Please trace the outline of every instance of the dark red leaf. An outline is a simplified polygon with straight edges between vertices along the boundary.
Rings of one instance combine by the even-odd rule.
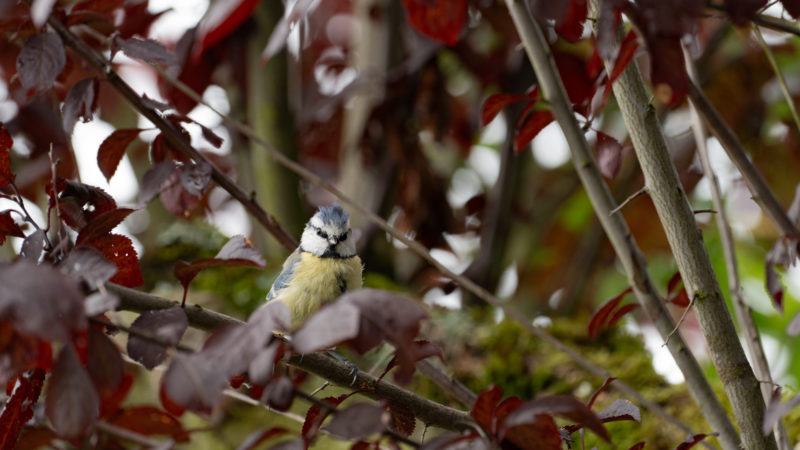
[[[557,24],[563,23],[567,15],[571,0],[561,1],[539,0],[530,0],[530,6],[531,12],[538,20],[545,21],[549,21],[551,20]]]
[[[335,436],[349,440],[356,440],[363,439],[385,430],[388,427],[384,420],[384,410],[381,406],[371,403],[359,402],[351,405],[337,413],[325,428],[329,432]]]
[[[210,144],[216,148],[220,148],[223,142],[223,139],[209,128],[203,125],[198,123],[201,128],[202,135]]]
[[[410,436],[415,431],[416,419],[414,413],[408,406],[399,403],[389,402],[388,409],[390,415],[391,421],[389,425],[391,429],[406,436]]]
[[[419,450],[445,450],[462,448],[472,450],[488,450],[492,448],[491,444],[480,437],[474,430],[470,430],[461,434],[455,433],[445,433],[430,439],[426,439],[424,443],[419,448]]]
[[[96,240],[107,235],[115,228],[129,215],[136,210],[128,208],[118,208],[112,210],[106,211],[97,215],[91,219],[83,229],[81,229],[76,240],[76,245],[90,245]]]
[[[644,441],[640,441],[632,446],[629,450],[640,450],[644,448],[646,444]]]
[[[285,46],[290,32],[293,28],[295,24],[307,16],[314,2],[310,0],[300,0],[294,3],[291,11],[280,20],[273,30],[269,40],[261,55],[262,62],[267,62]]]
[[[614,326],[622,317],[631,311],[641,306],[637,303],[632,303],[623,306],[618,309],[609,319],[606,324],[606,328],[610,328]]]
[[[499,386],[493,384],[479,394],[475,403],[470,413],[478,425],[491,434],[495,434],[494,423],[495,409],[502,398],[503,392]]]
[[[448,45],[454,45],[458,40],[467,15],[467,0],[402,0],[408,14],[408,21],[420,33],[432,39],[443,42]]]
[[[13,144],[13,140],[7,130],[3,126],[1,121],[0,123],[0,189],[13,182],[15,177],[10,168],[10,151],[9,151]]]
[[[558,450],[562,449],[562,438],[554,419],[549,414],[538,414],[532,420],[520,425],[513,426],[513,427],[504,431],[504,440],[511,441],[518,448],[534,448],[538,450]],[[530,446],[535,442],[535,447]]]
[[[125,408],[109,419],[109,423],[145,436],[156,435],[165,435],[170,436],[175,442],[187,442],[189,439],[189,434],[183,427],[182,423],[172,415],[160,409],[150,406],[139,406]]]
[[[518,129],[514,138],[514,150],[518,153],[522,151],[538,134],[542,129],[553,121],[553,114],[548,110],[537,110],[528,116],[521,128]]]
[[[777,388],[766,408],[764,415],[764,420],[762,426],[762,431],[765,436],[770,434],[777,423],[790,411],[799,405],[800,405],[800,394],[796,395],[786,402],[780,402],[780,389]]]
[[[797,336],[800,332],[800,312],[798,312],[793,318],[787,327],[786,332],[791,336]]]
[[[109,339],[103,332],[91,327],[89,333],[87,368],[89,375],[99,392],[106,391],[116,391],[123,379],[124,369],[123,361],[119,350],[114,342]]]
[[[737,25],[741,26],[745,25],[754,18],[757,12],[766,4],[766,0],[724,0],[723,4],[725,9],[733,22]]]
[[[94,287],[109,280],[117,272],[117,267],[97,250],[87,246],[78,246],[73,249],[59,266],[62,271],[68,274],[81,279],[86,282],[89,286]]]
[[[196,40],[200,44],[195,50],[194,55],[197,57],[226,37],[247,20],[252,14],[259,2],[258,0],[226,0],[211,3],[202,20],[198,28]]]
[[[108,181],[114,175],[119,163],[124,155],[127,148],[134,139],[141,133],[142,129],[118,129],[111,133],[101,144],[98,150],[97,158],[98,166]]]
[[[48,384],[45,406],[45,413],[59,437],[74,439],[81,436],[92,427],[99,417],[99,398],[87,371],[81,364],[75,351],[71,345],[64,345],[53,367],[53,371]]]
[[[513,396],[503,400],[496,407],[494,413],[495,422],[493,432],[494,435],[502,428],[506,417],[524,403],[522,400],[515,396]]]
[[[560,51],[554,51],[553,54],[560,76],[570,100],[577,112],[586,115],[586,109],[593,94],[595,89],[594,81],[588,75],[585,61],[581,58],[571,53]]]
[[[610,436],[599,418],[589,407],[573,397],[561,395],[551,395],[538,398],[524,403],[508,415],[503,425],[505,429],[535,423],[540,415],[558,415],[582,425],[591,430],[606,441],[610,443]]]
[[[588,403],[588,406],[591,408],[599,395],[601,393],[607,388],[609,384],[615,380],[616,378],[612,377],[608,377],[604,382],[593,394]]]
[[[632,60],[639,46],[636,33],[632,27],[621,43],[620,48],[610,75],[606,81],[602,97],[599,104],[593,105],[594,111],[599,110],[604,107],[611,92],[613,84],[616,80],[624,71]],[[602,65],[602,61],[598,58],[598,62]],[[590,74],[595,70],[593,69],[589,71]],[[592,56],[599,54],[595,52]]]
[[[639,46],[635,30],[632,27],[621,42],[619,51],[610,75],[608,83],[609,86],[620,76],[627,67]]]
[[[113,210],[117,207],[116,203],[112,197],[100,188],[84,184],[70,180],[58,179],[57,184],[57,192],[60,192],[59,199],[59,203],[61,214],[61,218],[71,227],[77,231],[80,231],[89,222],[97,216],[107,211]]]
[[[633,290],[629,287],[616,296],[607,301],[594,312],[588,326],[588,334],[591,339],[595,339],[599,332],[604,326],[612,312],[624,297]]]
[[[177,345],[188,326],[187,316],[181,307],[176,306],[168,309],[149,311],[145,311],[132,323],[131,328],[151,335],[170,345]],[[127,350],[130,357],[140,363],[148,369],[151,370],[166,359],[168,349],[163,345],[156,343],[132,333],[128,337]]]
[[[73,333],[86,328],[86,320],[83,311],[83,295],[79,287],[78,282],[49,265],[36,265],[23,259],[13,263],[0,264],[0,299],[0,316],[11,323],[18,331],[48,340],[69,341]]]
[[[210,412],[221,397],[223,389],[227,386],[228,378],[222,368],[209,363],[204,356],[197,354],[187,355],[178,353],[174,356],[169,367],[162,377],[162,405],[165,398],[182,409],[199,412]],[[168,411],[175,413],[175,409],[170,407],[169,404],[163,404]]]
[[[85,78],[76,83],[69,92],[64,102],[62,109],[62,116],[63,126],[67,135],[71,135],[74,127],[76,123],[79,119],[85,122],[92,120],[93,114],[97,106],[97,95],[99,87],[99,81],[95,78]]]
[[[126,236],[115,234],[107,234],[93,240],[89,245],[102,253],[104,257],[114,263],[117,267],[117,271],[110,281],[127,287],[133,287],[145,284],[139,264],[138,256],[131,240]]]
[[[139,1],[126,1],[124,5],[124,18],[122,22],[118,27],[120,37],[127,38],[135,34],[142,35],[148,35],[150,25],[164,13],[171,10],[171,7],[155,13],[150,13],[147,9],[149,2]]]
[[[481,125],[484,126],[488,125],[505,107],[514,102],[522,100],[526,98],[524,94],[505,94],[502,93],[498,94],[493,94],[486,99],[482,107],[481,116]]]
[[[127,56],[150,63],[169,65],[173,65],[178,63],[176,55],[172,52],[168,50],[159,42],[149,39],[143,39],[136,37],[132,37],[128,39],[117,37],[115,42]]]
[[[175,170],[169,175],[163,183],[160,192],[160,198],[162,203],[167,210],[176,215],[184,217],[189,217],[192,211],[199,203],[200,197],[187,191],[182,183],[182,176],[185,166],[177,166]]]
[[[281,427],[270,427],[272,428],[258,430],[250,434],[237,448],[237,450],[251,450],[256,448],[265,442],[274,437],[286,434],[290,431]]]
[[[310,440],[315,436],[321,424],[330,413],[327,409],[323,411],[318,405],[312,405],[307,412],[303,425],[301,434],[304,439]],[[353,394],[344,394],[337,397],[326,397],[321,400],[335,408]]]
[[[583,25],[587,17],[588,9],[586,0],[570,0],[568,8],[561,21],[555,23],[555,31],[562,37],[569,42],[574,43],[578,41],[581,37],[583,32]],[[548,1],[548,3],[562,3],[556,2]]]
[[[175,170],[178,165],[172,161],[164,161],[157,164],[143,174],[140,184],[138,200],[140,205],[146,204],[160,192],[164,183]]]
[[[24,233],[15,220],[11,210],[7,210],[0,212],[0,245],[2,245],[5,240],[6,236],[25,237]]]
[[[619,171],[621,165],[622,145],[616,139],[598,130],[597,135],[597,157],[598,167],[602,175],[610,179],[615,178]]]
[[[659,36],[653,37],[647,36],[646,40],[651,59],[651,80],[655,96],[662,102],[671,107],[677,106],[684,98],[688,90],[690,81],[684,63],[680,37],[663,37]]]
[[[298,353],[312,353],[322,349],[331,347],[343,341],[356,337],[359,333],[360,313],[359,309],[352,304],[345,302],[336,302],[324,306],[318,311],[311,315],[293,335],[292,345]]]
[[[768,257],[765,263],[766,283],[767,290],[777,309],[781,312],[783,311],[783,288],[781,284],[780,279],[776,270],[774,262]]]
[[[121,7],[126,0],[83,0],[74,5],[70,12],[72,14],[79,11],[84,11],[86,10],[102,14],[107,14]]]
[[[797,19],[800,15],[800,0],[780,0],[784,8],[793,18]]]
[[[39,92],[50,89],[66,64],[66,57],[63,43],[56,33],[49,32],[36,34],[30,37],[25,43],[17,58],[16,65],[20,82],[25,90],[32,90]]]
[[[265,388],[261,398],[261,401],[269,407],[279,411],[286,411],[290,408],[294,398],[294,386],[291,380],[287,376],[282,376],[269,383]]]
[[[25,371],[35,369],[49,370],[52,366],[52,349],[50,343],[29,335],[18,332],[10,321],[0,321],[0,354],[4,355],[3,363],[0,367],[0,384],[11,380],[11,384],[7,388],[7,394],[10,395],[14,379]]]
[[[21,445],[20,435],[28,421],[32,419],[34,413],[33,409],[37,402],[44,382],[45,372],[41,370],[33,370],[18,378],[16,387],[14,387],[13,392],[9,392],[3,408],[0,414],[0,449],[31,448]]]
[[[711,433],[709,434],[698,434],[691,436],[687,437],[685,441],[677,446],[675,450],[686,450],[693,447],[707,437],[714,436],[718,435],[718,433]]]

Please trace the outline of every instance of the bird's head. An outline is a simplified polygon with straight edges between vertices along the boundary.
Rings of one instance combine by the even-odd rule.
[[[345,258],[355,256],[356,252],[355,241],[349,222],[349,214],[339,205],[334,203],[330,206],[320,208],[307,223],[301,238],[300,248],[304,251],[309,252],[319,257],[332,257]]]

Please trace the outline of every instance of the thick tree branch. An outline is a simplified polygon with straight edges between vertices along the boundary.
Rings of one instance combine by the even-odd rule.
[[[706,340],[711,358],[724,385],[741,433],[743,445],[749,449],[776,449],[775,440],[770,436],[763,436],[760,426],[763,421],[765,405],[760,393],[759,384],[746,358],[727,308],[705,247],[702,235],[670,157],[666,142],[653,106],[649,103],[643,80],[636,63],[632,61],[613,85],[613,90],[628,130],[650,194],[677,264],[689,297],[693,298],[698,322]],[[720,437],[725,448],[737,448],[738,444],[729,433],[733,430],[726,428]],[[614,61],[605,61],[607,72],[612,70]]]
[[[692,127],[703,171],[710,184],[713,205],[717,212],[716,221],[726,265],[729,292],[734,306],[740,329],[752,360],[756,377],[761,381],[761,390],[765,403],[770,400],[772,392],[771,384],[772,378],[757,327],[753,318],[752,311],[745,301],[740,283],[739,273],[732,231],[727,216],[721,190],[710,160],[706,143],[706,131],[693,103],[689,102]],[[775,428],[775,435],[781,450],[789,450],[791,446],[784,426],[779,420]],[[697,80],[696,68],[688,51],[684,50],[684,54],[690,76],[693,80]]]
[[[629,281],[643,309],[665,340],[675,326],[647,271],[645,259],[635,242],[621,213],[611,213],[616,207],[610,192],[602,177],[594,160],[583,132],[576,121],[564,87],[560,79],[547,43],[540,28],[534,21],[524,1],[507,0],[508,8],[535,72],[544,96],[551,108],[553,115],[563,130],[571,150],[573,163],[600,221],[626,272]],[[666,344],[684,376],[690,393],[713,429],[720,434],[720,440],[726,448],[736,448],[740,445],[737,433],[724,409],[708,383],[699,365],[680,336],[677,335]]]
[[[376,377],[361,371],[357,375],[354,384],[350,366],[321,354],[306,354],[301,356],[297,355],[289,359],[289,364],[320,376],[338,385],[362,390],[364,394],[372,398],[383,399],[400,403],[412,410],[417,418],[429,425],[452,430],[470,428],[474,423],[468,413],[439,404],[385,381],[378,382]],[[106,289],[120,297],[119,309],[140,312],[151,310],[167,309],[176,306],[178,302],[148,294],[107,282]],[[203,330],[211,330],[229,325],[243,323],[238,319],[194,305],[190,305],[184,308],[190,325]]]

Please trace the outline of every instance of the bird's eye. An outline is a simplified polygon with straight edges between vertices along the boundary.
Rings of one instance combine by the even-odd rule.
[[[317,235],[323,238],[323,239],[327,239],[327,233],[322,230],[318,229],[317,231]]]

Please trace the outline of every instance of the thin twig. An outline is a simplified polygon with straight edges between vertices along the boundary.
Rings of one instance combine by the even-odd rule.
[[[800,28],[789,22],[763,14],[756,14],[752,20],[753,23],[773,30],[789,33],[800,37]],[[724,6],[709,2],[706,6],[711,9],[722,11],[726,11]]]
[[[164,443],[152,439],[146,436],[128,429],[124,428],[103,421],[99,421],[94,425],[97,429],[105,433],[148,448],[159,447]]]
[[[668,334],[662,346],[662,347],[667,346],[671,337],[676,334],[681,326],[685,320],[688,314],[694,305],[696,296],[693,296],[688,306],[684,310],[681,315],[673,330]]]
[[[195,353],[195,349],[179,343],[173,343],[155,334],[148,331],[130,327],[121,324],[115,323],[101,317],[91,317],[88,319],[92,322],[105,326],[109,328],[118,329],[125,332],[131,336],[135,336],[142,339],[161,346],[165,348],[173,348],[185,353]]]
[[[627,204],[636,198],[647,193],[647,186],[641,188],[629,196],[624,200],[618,206],[614,208],[609,212],[609,216],[615,214],[625,207]]]
[[[789,108],[792,117],[798,132],[800,132],[800,118],[796,109],[793,98],[789,90],[782,72],[771,49],[764,39],[759,27],[757,24],[753,23],[752,27],[776,76],[782,92]]]

